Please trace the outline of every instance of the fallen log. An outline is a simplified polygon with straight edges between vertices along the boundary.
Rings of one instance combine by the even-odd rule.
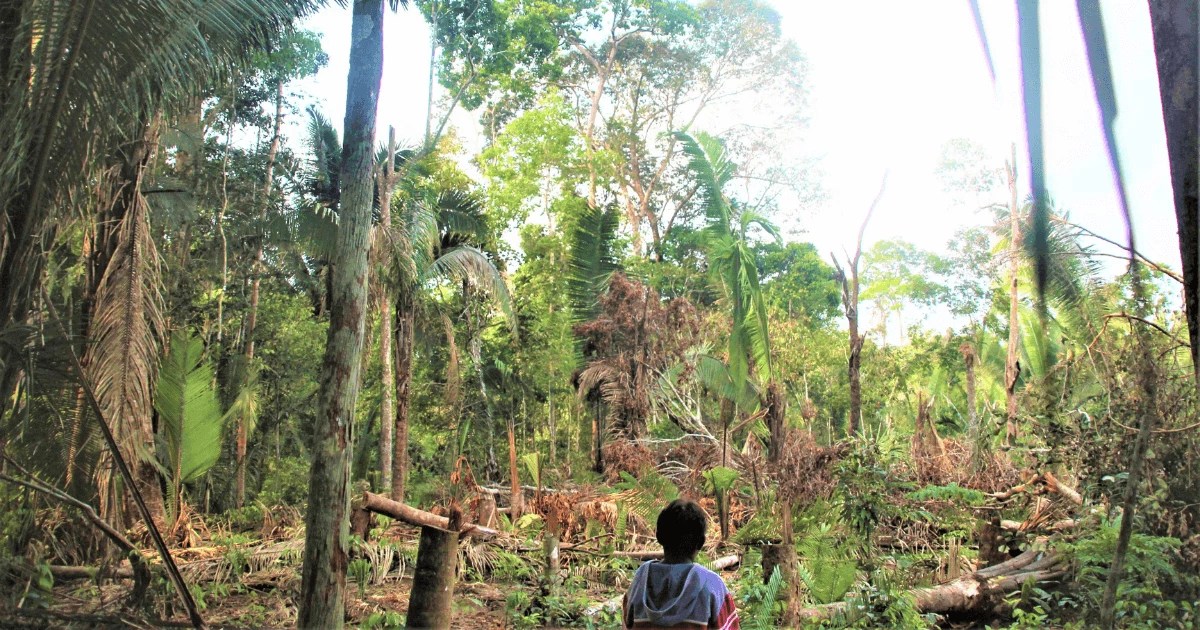
[[[1046,491],[1056,493],[1069,502],[1077,506],[1082,506],[1084,502],[1082,495],[1076,490],[1058,480],[1053,473],[1047,471],[1036,475],[1025,483],[1016,486],[1006,491],[988,494],[989,497],[1000,500],[1006,500],[1020,493],[1036,491],[1038,484],[1044,484]]]
[[[1040,530],[1053,531],[1059,531],[1074,528],[1079,522],[1075,519],[1064,519],[1048,523],[1035,523],[1010,520],[1005,519],[1000,521],[1000,527],[1006,530],[1023,532]]]
[[[94,579],[102,573],[99,567],[87,566],[57,565],[49,565],[49,571],[56,581],[63,581],[85,579]],[[103,575],[110,578],[129,579],[133,577],[133,570],[127,565],[112,568],[103,572]]]
[[[911,591],[917,611],[923,613],[951,614],[986,611],[1002,603],[1006,595],[1021,588],[1022,584],[1031,579],[1038,583],[1056,580],[1066,574],[1063,559],[1053,553],[1030,549],[1014,558],[937,586],[918,588]],[[829,619],[848,610],[849,602],[844,601],[835,603],[803,608],[795,612],[800,618],[815,620]]]
[[[361,499],[361,508],[368,511],[390,517],[413,526],[428,527],[444,530],[449,529],[449,519],[408,505],[371,492],[365,492]],[[497,530],[477,524],[463,523],[459,535],[467,535],[479,538],[488,538],[500,536]]]

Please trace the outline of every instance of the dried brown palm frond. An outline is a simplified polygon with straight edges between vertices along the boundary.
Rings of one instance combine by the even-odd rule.
[[[108,245],[112,253],[106,264],[95,294],[94,309],[88,325],[88,336],[92,341],[84,357],[85,372],[93,386],[103,414],[110,421],[124,458],[131,464],[139,486],[157,519],[162,517],[162,497],[154,464],[156,460],[152,413],[151,384],[155,382],[163,324],[163,305],[160,262],[150,231],[147,205],[140,191],[146,155],[142,154],[134,165],[127,162],[114,176],[112,208],[104,214],[118,223],[97,225],[97,243]]]

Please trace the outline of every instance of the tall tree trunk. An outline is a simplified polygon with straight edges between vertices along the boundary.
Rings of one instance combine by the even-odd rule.
[[[334,258],[329,330],[321,380],[318,408],[310,449],[311,468],[298,627],[307,628],[342,628],[344,619],[344,596],[347,564],[352,433],[362,354],[368,276],[368,252],[372,210],[374,133],[383,59],[383,0],[357,0],[354,4],[344,135],[339,229]]]
[[[408,447],[409,421],[415,326],[415,306],[411,292],[402,289],[396,300],[395,360],[396,364],[395,384],[396,396],[395,404],[394,443],[392,459],[391,499],[403,503],[409,466]]]
[[[267,153],[263,192],[263,197],[258,216],[259,230],[253,267],[248,310],[246,321],[243,351],[243,377],[241,385],[243,389],[251,384],[255,351],[255,335],[263,264],[265,236],[263,232],[273,188],[273,174],[281,141],[281,131],[283,111],[283,82],[281,78],[276,87],[275,115],[272,139]],[[240,508],[245,504],[245,490],[246,458],[250,424],[252,420],[244,408],[238,415],[235,458],[236,472],[235,505]]]
[[[379,451],[380,489],[392,489],[395,409],[395,376],[392,338],[393,330],[391,292],[385,282],[377,279],[380,328],[381,398]],[[394,127],[389,127],[388,154],[380,187],[380,198],[381,218],[374,245],[380,265],[386,265],[390,257],[391,201],[394,179],[396,144]]]
[[[1149,5],[1160,90],[1184,279],[1185,310],[1189,329],[1190,347],[1198,388],[1200,388],[1200,297],[1200,220],[1198,216],[1198,199],[1200,195],[1200,128],[1200,10],[1194,0],[1150,0]]]
[[[1018,434],[1016,389],[1016,382],[1019,375],[1018,356],[1020,337],[1018,313],[1019,303],[1018,280],[1021,251],[1021,233],[1015,165],[1015,144],[1012,158],[1006,166],[1007,178],[1010,195],[1010,245],[1009,252],[1010,282],[1009,329],[1005,370],[1006,415],[1007,419],[1005,439],[1005,444],[1011,446]]]
[[[843,272],[842,277],[843,299],[849,330],[849,343],[848,374],[850,394],[850,410],[846,431],[847,436],[856,435],[860,429],[862,416],[861,385],[861,354],[864,343],[864,339],[859,330],[858,304],[859,284],[856,258],[851,264],[851,277],[847,278]]]
[[[782,454],[782,448],[785,437],[784,425],[786,414],[786,396],[780,383],[773,380],[767,386],[765,405],[766,411],[766,420],[770,436],[770,441],[768,447],[768,460],[773,464],[777,464]]]

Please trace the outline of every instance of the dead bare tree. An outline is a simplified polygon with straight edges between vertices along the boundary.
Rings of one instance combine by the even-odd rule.
[[[832,261],[837,271],[837,279],[841,285],[843,304],[849,327],[849,349],[848,372],[850,384],[850,415],[848,419],[846,431],[847,435],[855,435],[860,427],[862,418],[861,385],[861,354],[864,338],[859,329],[859,318],[858,313],[860,286],[859,267],[862,251],[862,243],[866,228],[875,210],[885,191],[888,176],[885,171],[878,193],[869,208],[860,227],[853,257],[846,255],[849,276],[836,256],[831,254]]]

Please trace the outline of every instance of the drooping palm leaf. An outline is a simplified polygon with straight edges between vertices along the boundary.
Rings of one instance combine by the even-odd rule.
[[[444,252],[429,266],[424,275],[425,281],[437,277],[451,277],[470,280],[473,285],[483,288],[495,301],[514,329],[516,325],[515,315],[512,309],[510,293],[504,278],[483,252],[473,247],[464,245],[456,247]]]
[[[688,157],[688,166],[695,177],[699,198],[703,200],[706,214],[711,222],[716,221],[728,223],[731,212],[730,203],[724,192],[724,188],[732,178],[736,167],[728,158],[724,145],[720,140],[706,133],[701,132],[694,137],[684,132],[674,132],[674,137],[680,141],[683,153]]]
[[[1115,134],[1115,123],[1118,110],[1102,15],[1098,0],[1077,0],[1077,8],[1090,66],[1095,94],[1100,111],[1108,158],[1118,193],[1118,200],[1127,229],[1127,239],[1132,262],[1135,245],[1124,174],[1117,149]]]
[[[94,385],[96,397],[106,418],[115,424],[112,428],[128,461],[154,462],[154,446],[151,419],[151,386],[155,381],[160,337],[163,330],[163,305],[160,262],[150,231],[145,200],[138,191],[139,175],[133,182],[113,184],[123,186],[117,193],[116,205],[121,208],[116,214],[121,222],[115,237],[115,253],[108,262],[96,292],[95,309],[88,327],[88,334],[92,342],[83,358],[88,377]]]

